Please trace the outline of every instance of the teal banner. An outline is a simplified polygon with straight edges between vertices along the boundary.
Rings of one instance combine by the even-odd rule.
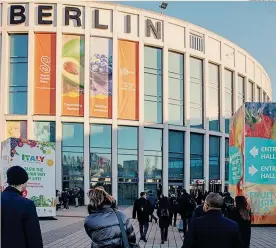
[[[245,139],[245,174],[246,182],[261,184],[276,184],[276,140],[267,139],[263,138],[247,137]]]

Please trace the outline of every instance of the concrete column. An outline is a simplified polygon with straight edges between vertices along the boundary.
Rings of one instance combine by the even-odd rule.
[[[90,106],[89,101],[89,84],[90,86],[89,75],[90,71],[89,70],[89,58],[90,50],[89,52],[90,46],[89,48],[90,40],[90,31],[88,27],[91,22],[90,8],[85,7],[85,28],[85,68],[84,73],[85,71],[84,80],[85,80],[84,85],[84,107],[85,105],[84,112],[84,192],[86,193],[89,191],[90,187],[90,133],[89,114],[89,110]],[[85,205],[89,204],[89,200],[86,194],[85,195]]]
[[[117,116],[118,96],[117,92],[118,82],[118,69],[117,56],[113,56],[113,74],[112,78],[113,82],[112,93],[112,143],[112,194],[114,198],[118,201],[118,173],[117,166],[118,168],[117,161],[117,145],[118,127]],[[116,55],[118,54],[117,25],[118,16],[117,10],[113,10],[113,54]]]
[[[225,135],[224,133],[220,139],[220,177],[222,184],[221,183],[222,188],[222,192],[224,191],[225,183]]]
[[[206,131],[206,133],[204,137],[204,163],[203,161],[204,166],[204,170],[205,186],[205,190],[209,191],[209,183],[210,179],[209,172],[209,131]]]

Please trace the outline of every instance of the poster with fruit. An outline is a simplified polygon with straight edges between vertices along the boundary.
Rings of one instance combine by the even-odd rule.
[[[74,35],[63,35],[62,38],[62,115],[67,116],[84,116],[84,49],[85,51],[84,42],[84,36]]]
[[[1,178],[4,178],[1,181],[2,190],[7,187],[7,180],[6,173],[9,168],[13,166],[21,166],[27,171],[29,178],[27,188],[23,194],[23,196],[28,198],[35,202],[37,212],[39,217],[51,217],[56,216],[55,199],[56,192],[55,185],[55,172],[56,168],[55,163],[55,143],[51,142],[41,142],[20,138],[11,138],[1,143],[1,148],[5,155],[1,155]],[[4,158],[6,158],[5,162],[3,164]]]
[[[253,213],[253,224],[276,224],[276,103],[267,103],[246,103],[245,107],[245,178],[244,193],[247,198]]]
[[[234,115],[231,119],[230,122],[229,145],[229,190],[232,196],[243,195],[244,172],[244,106],[242,106]]]
[[[89,66],[90,88],[89,90],[90,94],[90,117],[108,118],[112,118],[112,58],[113,44],[112,39],[96,37],[90,37],[90,62]]]

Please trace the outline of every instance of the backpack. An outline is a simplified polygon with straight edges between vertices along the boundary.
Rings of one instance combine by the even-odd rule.
[[[161,217],[169,217],[169,210],[167,209],[161,209],[160,214]]]

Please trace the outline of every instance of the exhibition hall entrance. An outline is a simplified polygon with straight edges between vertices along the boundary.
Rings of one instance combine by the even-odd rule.
[[[169,197],[173,194],[177,197],[179,197],[181,194],[181,192],[183,188],[183,181],[181,181],[169,180],[169,188],[168,193],[169,191]]]

